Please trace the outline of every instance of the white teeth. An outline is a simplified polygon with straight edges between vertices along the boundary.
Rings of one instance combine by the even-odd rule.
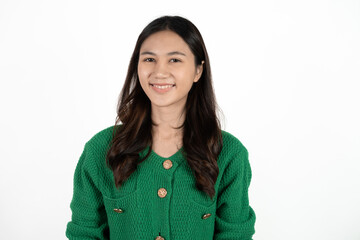
[[[172,85],[151,85],[153,86],[160,89],[164,89],[169,88],[174,86]]]

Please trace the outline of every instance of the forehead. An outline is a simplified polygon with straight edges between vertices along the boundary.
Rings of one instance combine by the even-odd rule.
[[[140,53],[144,51],[150,51],[159,54],[177,51],[183,52],[186,54],[192,54],[191,50],[187,44],[179,35],[172,31],[166,30],[164,31],[157,32],[151,35],[146,39],[145,40],[141,46],[140,51]]]

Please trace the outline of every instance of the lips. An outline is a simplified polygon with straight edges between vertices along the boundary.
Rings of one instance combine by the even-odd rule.
[[[163,89],[170,88],[176,85],[174,84],[150,84],[151,86],[159,89]]]
[[[164,93],[169,91],[176,85],[174,84],[166,84],[168,83],[160,84],[152,84],[150,83],[151,88],[157,92],[160,93]]]

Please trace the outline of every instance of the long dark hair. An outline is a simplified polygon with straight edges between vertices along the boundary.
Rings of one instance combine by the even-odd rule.
[[[117,116],[113,132],[113,137],[110,148],[107,153],[107,163],[113,172],[116,186],[120,187],[125,180],[137,169],[137,165],[146,159],[151,152],[152,136],[151,103],[140,84],[137,71],[140,49],[143,42],[151,35],[159,31],[168,30],[172,31],[179,35],[188,45],[195,57],[195,64],[200,65],[204,60],[202,75],[198,82],[194,83],[188,94],[185,109],[185,120],[182,126],[183,130],[183,153],[196,179],[196,188],[213,198],[215,194],[215,185],[219,172],[217,160],[222,148],[221,126],[217,114],[217,106],[213,89],[209,59],[203,39],[196,26],[186,19],[178,16],[164,16],[156,19],[146,26],[139,36],[132,55],[124,85],[120,94],[117,109]],[[151,147],[144,158],[140,159],[139,155],[147,146]],[[118,125],[121,121],[122,125]]]

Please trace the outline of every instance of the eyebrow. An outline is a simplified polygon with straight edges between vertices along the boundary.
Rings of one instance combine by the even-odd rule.
[[[177,55],[181,55],[186,56],[186,54],[178,51],[175,51],[167,53],[168,56]],[[144,51],[146,52],[143,52],[139,55],[151,55],[156,56],[156,54],[152,52],[148,51]]]

